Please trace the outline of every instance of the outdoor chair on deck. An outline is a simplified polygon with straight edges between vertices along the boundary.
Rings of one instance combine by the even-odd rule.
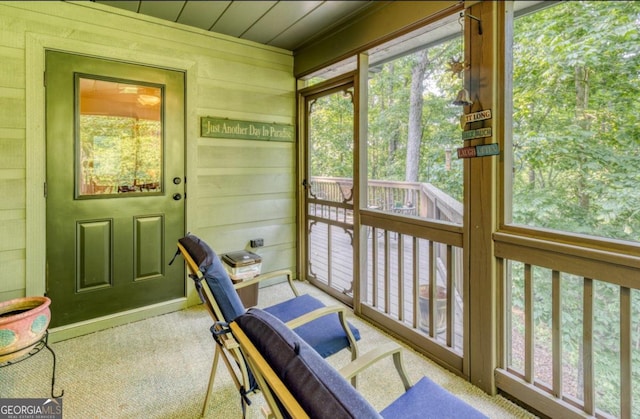
[[[252,308],[228,325],[255,375],[269,408],[264,414],[269,418],[309,418],[317,419],[368,418],[429,419],[462,418],[466,419],[487,418],[483,414],[424,376],[412,387],[403,368],[400,346],[392,342],[362,355],[339,372],[315,352],[293,331],[268,313],[257,308]],[[406,392],[379,413],[346,380],[386,356],[393,356],[395,366],[405,387]]]
[[[185,259],[192,278],[203,302],[207,308],[214,322],[211,328],[216,344],[214,358],[206,396],[202,412],[204,416],[212,390],[219,357],[223,359],[242,398],[242,403],[249,403],[247,394],[257,389],[256,382],[239,351],[237,344],[231,336],[220,331],[224,327],[220,327],[247,312],[238,294],[237,289],[255,284],[266,279],[278,277],[285,275],[295,297],[264,309],[293,329],[322,357],[327,357],[345,348],[350,349],[353,360],[358,356],[356,342],[360,337],[358,330],[346,321],[346,310],[341,307],[327,307],[317,299],[309,295],[300,295],[293,284],[291,271],[284,270],[262,274],[234,285],[219,258],[205,242],[190,234],[178,240],[178,249]],[[235,361],[239,374],[235,372],[231,359]]]

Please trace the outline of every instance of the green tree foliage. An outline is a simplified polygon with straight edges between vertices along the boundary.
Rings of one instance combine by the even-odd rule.
[[[309,152],[309,163],[312,176],[333,177],[342,177],[351,178],[353,174],[353,133],[354,129],[353,122],[353,89],[342,92],[337,92],[317,99],[310,104],[309,111],[309,144],[311,148]]]
[[[116,193],[119,186],[132,187],[136,185],[155,183],[160,184],[162,163],[162,142],[161,125],[159,121],[139,119],[124,117],[84,115],[81,119],[80,140],[83,183],[97,185],[102,193]]]
[[[514,32],[514,89],[513,96],[514,156],[513,221],[522,224],[630,240],[640,240],[640,196],[638,163],[640,159],[640,102],[638,98],[640,91],[640,2],[601,2],[567,2],[517,19]]]
[[[405,181],[407,174],[407,155],[410,119],[410,103],[412,80],[412,75],[417,66],[424,65],[423,78],[417,85],[421,87],[422,100],[421,131],[419,146],[419,155],[418,182],[431,183],[443,190],[458,200],[462,201],[462,163],[453,158],[449,166],[446,161],[446,153],[448,149],[455,154],[455,147],[460,144],[460,134],[459,119],[461,108],[450,104],[458,91],[462,86],[462,81],[448,72],[448,63],[455,58],[461,59],[460,39],[457,38],[399,58],[386,63],[373,66],[368,86],[369,99],[368,110],[369,114],[368,137],[368,179]]]
[[[388,62],[372,65],[368,87],[369,102],[368,107],[368,179],[373,180],[405,181],[408,175],[407,164],[411,89],[413,81],[422,90],[417,94],[422,96],[422,112],[414,113],[420,120],[414,126],[419,126],[418,141],[414,149],[418,150],[418,168],[416,181],[434,185],[461,202],[463,194],[462,177],[462,162],[455,158],[455,148],[461,144],[459,120],[462,111],[460,107],[451,104],[458,90],[462,88],[462,80],[450,73],[448,63],[455,59],[461,60],[461,39],[457,38],[400,57]],[[316,99],[310,106],[310,125],[309,134],[311,175],[316,176],[352,177],[353,153],[353,107],[351,95],[339,92]],[[419,65],[423,66],[420,80],[412,80],[412,76]]]

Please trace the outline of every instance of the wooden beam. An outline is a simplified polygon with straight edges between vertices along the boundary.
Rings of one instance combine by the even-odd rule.
[[[465,302],[468,318],[465,332],[469,334],[469,367],[470,381],[487,393],[492,394],[496,393],[494,372],[497,366],[497,276],[492,236],[496,229],[498,171],[497,170],[497,156],[486,156],[477,158],[465,159],[465,231],[468,235],[464,245],[468,256],[466,268],[468,281],[468,298]],[[465,61],[469,66],[464,75],[465,85],[474,104],[463,108],[463,112],[468,113],[496,107],[500,103],[497,88],[497,56],[501,54],[499,43],[498,9],[505,7],[499,2],[481,2],[467,9],[467,13],[476,17],[482,24],[482,35],[478,33],[478,22],[465,21],[464,43],[465,47]],[[469,146],[498,142],[501,131],[491,120],[482,121],[484,128],[492,128],[493,137],[466,140],[462,145]]]

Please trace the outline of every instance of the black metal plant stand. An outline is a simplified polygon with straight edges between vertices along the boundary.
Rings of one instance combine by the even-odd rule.
[[[56,364],[56,356],[53,350],[48,344],[48,329],[43,336],[28,353],[18,358],[3,362],[0,362],[0,368],[18,363],[35,355],[45,348],[52,354],[53,360],[52,374],[51,385],[51,398],[60,398],[65,394],[63,389],[59,396],[54,395],[55,382]],[[22,348],[17,350],[9,353],[3,355],[10,355],[21,351],[26,348]]]

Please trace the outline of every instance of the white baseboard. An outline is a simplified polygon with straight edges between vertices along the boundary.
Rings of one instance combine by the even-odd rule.
[[[81,322],[49,329],[49,342],[52,343],[76,337],[114,327],[156,316],[180,310],[186,308],[191,305],[186,297],[185,297],[134,309],[113,314]]]

